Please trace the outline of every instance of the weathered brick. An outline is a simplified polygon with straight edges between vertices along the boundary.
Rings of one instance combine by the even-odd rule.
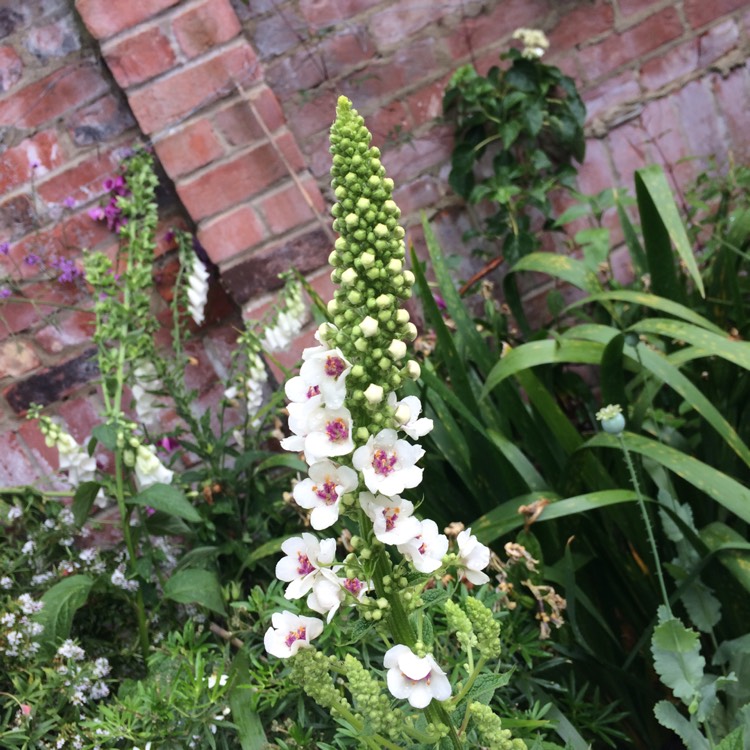
[[[44,437],[41,433],[37,421],[25,421],[19,425],[17,433],[23,442],[36,465],[40,467],[42,475],[50,479],[48,484],[57,489],[63,489],[65,485],[56,476],[59,466],[59,454],[57,448],[47,446]]]
[[[144,86],[133,93],[130,98],[131,109],[145,133],[154,133],[217,100],[228,95],[236,89],[237,85],[246,86],[259,77],[260,70],[256,56],[248,44],[240,43],[222,51],[217,55],[182,68],[172,74]]]
[[[209,121],[205,119],[201,119],[175,132],[170,130],[168,136],[159,140],[155,144],[155,150],[162,164],[170,176],[174,179],[190,173],[199,168],[222,156],[224,151],[215,134]]]
[[[273,133],[286,123],[284,113],[278,100],[274,93],[267,85],[263,84],[250,95],[250,100],[259,116],[269,132]]]
[[[60,69],[14,93],[0,102],[0,126],[25,127],[36,127],[48,121],[64,115],[72,110],[97,98],[108,91],[109,86],[97,65],[89,61],[84,60]]]
[[[148,80],[174,67],[176,58],[169,39],[158,26],[152,26],[127,37],[102,46],[102,51],[109,67],[119,85],[125,89]]]
[[[24,16],[19,11],[21,8],[4,7],[0,9],[0,40],[12,34],[20,27],[24,20]]]
[[[394,192],[394,200],[400,208],[403,216],[407,217],[421,210],[435,206],[445,194],[445,184],[432,175],[424,175],[412,181],[400,185]]]
[[[588,2],[569,9],[564,7],[557,22],[548,35],[551,48],[557,52],[586,42],[612,29],[614,22],[614,12],[610,3],[603,0],[596,0],[592,3]]]
[[[65,363],[50,368],[15,384],[5,391],[5,398],[16,413],[19,414],[26,411],[31,403],[37,403],[43,406],[59,401],[75,389],[97,377],[98,373],[96,358],[96,349],[92,348]]]
[[[397,142],[402,139],[408,138],[411,131],[410,121],[407,108],[401,100],[397,100],[381,106],[367,118],[367,125],[373,136],[373,144],[382,147],[390,143]],[[335,113],[335,108],[328,111]],[[408,106],[412,106],[410,98]]]
[[[653,152],[649,145],[649,137],[637,123],[626,123],[611,131],[608,139],[613,164],[618,180],[617,185],[626,189],[634,195],[634,174],[635,170],[655,161]]]
[[[750,71],[744,66],[735,70],[727,77],[714,76],[713,81],[714,90],[729,138],[729,147],[737,163],[748,163],[750,159],[750,139],[748,139],[747,114],[750,109]]]
[[[442,99],[448,80],[448,76],[437,81],[406,97],[406,104],[412,120],[416,126],[441,118],[443,114]],[[408,137],[408,131],[403,134]]]
[[[10,487],[34,484],[41,472],[33,465],[21,446],[17,436],[10,431],[0,435],[0,484],[4,487]]]
[[[311,27],[317,30],[330,27],[343,21],[348,21],[358,14],[380,4],[380,0],[300,0],[300,11]]]
[[[38,193],[44,200],[50,203],[61,203],[68,197],[72,197],[76,200],[83,202],[104,194],[103,181],[111,176],[119,164],[118,152],[114,151],[104,151],[72,165],[63,172],[49,179],[40,182],[38,186]]]
[[[282,132],[275,137],[274,142],[275,147],[280,151],[286,163],[287,169],[297,172],[305,168],[305,160],[293,135],[287,132]]]
[[[12,46],[7,45],[0,47],[0,92],[4,92],[8,91],[21,79],[23,72],[23,62]]]
[[[315,92],[312,96],[297,100],[288,101],[289,127],[299,140],[304,140],[310,136],[324,131],[327,133],[335,116],[338,93],[333,91],[321,90]]]
[[[66,123],[71,138],[77,146],[83,146],[110,141],[135,125],[135,122],[126,103],[120,98],[112,94],[108,94],[97,101],[73,113],[67,118]]]
[[[287,6],[283,10],[279,9],[274,13],[257,21],[253,38],[253,43],[260,58],[265,61],[290,51],[301,44],[305,39],[307,30],[305,21]]]
[[[213,262],[218,264],[228,260],[260,243],[265,235],[265,230],[257,215],[251,206],[242,205],[237,208],[208,222],[204,222],[199,225],[197,236]]]
[[[640,13],[654,12],[667,5],[672,4],[671,0],[617,0],[617,4],[622,15],[631,16]]]
[[[379,51],[388,50],[411,38],[426,27],[440,20],[445,16],[449,15],[444,4],[440,3],[425,4],[422,0],[401,0],[401,2],[374,13],[369,19],[369,31]]]
[[[27,341],[16,338],[12,338],[0,343],[0,379],[7,377],[11,377],[16,378],[26,374],[40,365],[40,361],[32,345]]]
[[[328,78],[336,78],[372,59],[375,54],[375,49],[370,37],[362,26],[325,36],[317,47],[316,52],[324,62]],[[418,55],[413,54],[412,63],[420,59]],[[415,70],[411,70],[414,76],[420,74]]]
[[[604,141],[597,139],[589,139],[586,144],[586,155],[583,164],[579,167],[577,179],[579,190],[585,194],[594,195],[602,191],[615,186],[615,182],[610,165],[608,151]]]
[[[237,16],[228,0],[204,0],[206,1],[174,16],[172,20],[172,26],[181,50],[187,57],[191,58],[209,51],[215,47],[230,40],[239,34],[241,27]]]
[[[78,346],[92,340],[95,324],[95,313],[79,310],[69,313],[59,318],[54,325],[47,325],[35,333],[34,340],[45,352],[52,354],[58,354],[68,347]]]
[[[699,63],[700,67],[708,66],[716,60],[729,52],[737,46],[739,38],[739,32],[736,24],[731,18],[712,27],[698,38],[699,48]]]
[[[668,7],[621,33],[612,34],[599,43],[582,49],[579,56],[579,61],[588,81],[594,81],[630,62],[636,61],[644,55],[655,50],[662,45],[679,37],[683,32],[683,26],[676,8]]]
[[[721,165],[725,160],[725,134],[708,79],[702,79],[688,83],[673,96],[678,116],[691,156],[706,158],[714,156]]]
[[[32,27],[26,38],[25,43],[26,48],[42,62],[52,58],[63,57],[71,52],[80,49],[81,45],[79,35],[74,23],[72,16],[66,16],[52,23],[41,26]]]
[[[227,209],[258,193],[286,174],[286,168],[270,144],[266,143],[260,146],[236,156],[230,161],[216,166],[192,178],[177,183],[177,191],[194,220],[199,220]]]
[[[646,89],[657,90],[696,70],[698,66],[698,41],[693,38],[676,46],[664,54],[653,58],[643,65],[641,72],[641,82]]]
[[[406,86],[409,74],[403,65],[396,65],[393,61],[383,62],[375,57],[370,64],[354,75],[342,80],[340,84],[340,92],[355,102],[372,102],[372,107],[376,101],[384,98],[392,99],[393,93]],[[359,107],[366,115],[368,109]]]
[[[249,145],[265,138],[263,128],[253,112],[253,110],[247,101],[241,100],[218,112],[213,117],[213,121],[217,130],[227,141],[230,145],[240,147]]]
[[[102,40],[128,29],[132,28],[168,8],[178,3],[180,0],[75,0],[75,5],[89,31],[95,38]]]
[[[59,166],[64,162],[64,153],[58,141],[56,132],[52,130],[47,130],[21,142],[18,146],[8,149],[2,156],[2,161],[0,165],[0,194],[30,181],[32,174],[38,178]]]
[[[292,268],[305,274],[318,268],[325,264],[330,253],[331,243],[328,234],[320,228],[276,245],[272,245],[241,259],[235,264],[223,269],[222,279],[229,292],[238,304],[243,304],[254,297],[277,288],[282,284],[277,275]]]
[[[265,80],[279,98],[284,99],[295,92],[310,91],[326,80],[327,75],[324,62],[315,51],[302,50],[302,51],[274,60],[268,64],[265,70]]]
[[[590,121],[616,108],[638,100],[641,94],[640,87],[632,71],[627,71],[599,85],[585,91],[583,97],[586,107],[586,120]]]
[[[69,432],[80,444],[84,445],[91,438],[92,429],[103,421],[99,413],[96,396],[93,392],[81,397],[68,399],[59,405],[58,412],[65,422]]]
[[[312,180],[308,180],[303,184],[307,195],[307,200],[302,194],[295,183],[286,185],[261,199],[259,205],[265,219],[266,224],[273,234],[281,234],[310,222],[315,216],[308,202],[309,199],[313,204],[317,213],[322,213],[323,209],[322,197],[316,184]]]
[[[694,28],[700,27],[714,20],[746,6],[746,0],[712,0],[710,3],[703,0],[685,0],[684,5],[684,9],[688,23]]]
[[[397,183],[414,178],[422,172],[449,160],[452,148],[452,138],[451,129],[445,126],[440,126],[433,129],[421,137],[412,139],[383,153],[383,163],[389,176]]]
[[[15,241],[29,233],[35,228],[38,213],[29,194],[19,194],[0,203],[0,236],[6,242]]]

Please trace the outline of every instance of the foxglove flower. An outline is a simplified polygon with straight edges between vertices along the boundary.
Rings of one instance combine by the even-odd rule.
[[[448,551],[449,541],[445,535],[439,533],[437,525],[434,521],[428,519],[421,521],[421,532],[408,542],[398,545],[398,549],[407,559],[411,561],[417,571],[428,574],[432,573],[441,567],[443,558]]]
[[[359,498],[360,505],[373,523],[373,530],[377,539],[384,544],[399,545],[407,543],[420,534],[421,530],[420,521],[412,515],[414,509],[413,504],[397,495],[393,496],[378,495],[374,496],[368,492],[361,492]]]
[[[139,445],[136,451],[134,471],[135,469],[136,481],[139,489],[143,489],[157,483],[166,484],[171,484],[174,472],[163,465],[156,455],[156,449],[152,446],[147,446]]]
[[[421,482],[423,470],[414,464],[425,454],[421,447],[399,439],[395,430],[385,429],[374,436],[370,436],[366,444],[355,451],[352,458],[354,468],[361,471],[367,488],[372,492],[387,495],[396,495],[405,489],[415,487]]]
[[[162,408],[159,402],[160,396],[155,392],[163,389],[163,385],[152,362],[145,361],[140,363],[133,371],[134,382],[131,389],[135,402],[135,410],[139,420],[145,427],[152,427],[158,423]]]
[[[310,641],[322,634],[324,624],[321,619],[296,615],[286,610],[281,613],[277,612],[272,615],[272,627],[267,630],[264,637],[264,645],[268,653],[279,658],[288,658],[296,654],[299,649],[310,645]]]
[[[286,556],[277,563],[275,571],[277,579],[289,583],[284,596],[288,599],[297,599],[308,593],[313,586],[323,567],[330,566],[334,561],[336,549],[336,539],[328,539],[320,541],[313,535],[309,533],[303,533],[301,537],[292,537],[283,543],[281,548]]]
[[[407,700],[413,708],[422,709],[427,707],[433,698],[443,702],[451,696],[451,685],[445,673],[430,654],[420,658],[407,646],[398,644],[387,651],[384,657],[384,667],[388,669],[387,678],[388,689],[395,698]]]
[[[206,267],[197,255],[194,255],[192,259],[192,268],[187,280],[188,310],[196,325],[201,326],[204,321],[204,312],[208,297],[209,285],[209,274]]]
[[[476,585],[487,583],[490,579],[483,571],[490,564],[490,549],[478,541],[469,528],[459,533],[457,537],[458,551],[458,572],[470,582]]]
[[[313,510],[309,520],[314,530],[321,530],[331,526],[339,519],[341,496],[356,489],[358,482],[357,474],[351,468],[344,466],[337,466],[331,461],[325,460],[312,465],[309,470],[309,478],[297,483],[294,488],[293,493],[294,499],[300,507]]]

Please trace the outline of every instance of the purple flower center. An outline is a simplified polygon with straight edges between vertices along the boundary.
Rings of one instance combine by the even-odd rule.
[[[364,587],[364,583],[355,578],[345,579],[343,584],[346,589],[356,597]]]
[[[299,640],[304,640],[306,637],[306,630],[305,626],[301,626],[295,630],[289,631],[285,640],[285,644],[287,647],[291,647],[293,643]]]
[[[400,507],[396,507],[394,508],[385,508],[383,511],[383,516],[385,520],[386,526],[386,531],[391,531],[394,529],[399,517]]]
[[[422,542],[418,549],[419,552],[422,556],[426,554],[427,550],[426,544],[423,540]],[[418,540],[422,537],[417,537]]]
[[[307,575],[314,572],[315,568],[311,563],[308,556],[298,551],[298,565],[297,572],[302,576]]]
[[[348,439],[349,435],[349,431],[345,421],[341,418],[336,418],[327,424],[325,430],[328,437],[331,442],[339,442]]]
[[[312,489],[316,496],[324,502],[328,506],[335,504],[338,500],[339,496],[336,490],[336,483],[327,479],[322,485],[314,485]]]
[[[372,467],[376,473],[382,476],[387,476],[393,472],[397,461],[397,457],[395,453],[389,453],[383,449],[379,449],[374,452],[372,463]]]
[[[333,355],[329,355],[326,359],[324,369],[326,375],[335,379],[339,377],[346,368],[346,363],[340,357]]]
[[[306,393],[306,397],[309,399],[314,397],[320,394],[320,388],[317,384],[309,387]]]

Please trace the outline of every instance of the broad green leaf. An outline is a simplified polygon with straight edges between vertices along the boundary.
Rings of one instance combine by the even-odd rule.
[[[629,450],[647,457],[661,464],[701,491],[708,495],[743,520],[750,522],[750,490],[729,476],[681,451],[643,436],[626,432],[618,437],[601,433],[591,438],[585,443],[584,448],[603,447],[621,450],[620,438]]]
[[[744,727],[738,727],[723,739],[719,744],[715,746],[715,750],[743,750],[745,746],[743,737],[744,737]]]
[[[89,516],[90,510],[101,487],[100,483],[93,481],[81,483],[75,493],[72,504],[71,509],[74,516],[76,526],[81,527],[85,523]]]
[[[529,491],[545,491],[549,489],[548,484],[533,465],[516,444],[516,443],[495,430],[488,430],[488,439],[495,445],[522,478],[527,486]]]
[[[164,596],[173,601],[184,604],[197,604],[221,615],[226,613],[224,602],[218,578],[214,572],[206,570],[188,568],[176,572],[164,583]]]
[[[746,539],[739,533],[722,522],[716,521],[703,528],[700,532],[700,537],[709,549],[715,552],[731,545],[743,545],[747,543]],[[750,592],[750,550],[727,549],[718,553],[719,562],[727,568],[746,591]]]
[[[698,630],[704,633],[711,633],[713,629],[721,619],[721,604],[708,586],[699,579],[695,579],[680,593],[680,598],[686,609],[689,619]]]
[[[115,451],[117,444],[117,429],[114,425],[106,424],[100,424],[93,428],[91,435],[93,439],[94,439],[110,451]]]
[[[655,716],[661,725],[675,732],[690,750],[709,750],[710,746],[707,739],[702,735],[696,723],[686,718],[679,712],[675,706],[667,701],[659,701],[654,708],[654,712]]]
[[[508,273],[513,274],[524,271],[529,272],[543,273],[560,279],[585,291],[593,293],[601,291],[602,287],[596,275],[588,268],[584,262],[569,256],[544,252],[537,252],[526,255],[517,261]]]
[[[607,343],[602,354],[600,367],[601,403],[606,404],[619,404],[626,413],[628,401],[625,389],[625,383],[624,350],[625,338],[623,334],[617,334]]]
[[[91,588],[94,582],[89,576],[79,574],[65,578],[52,586],[42,597],[43,609],[33,618],[45,628],[40,638],[45,654],[50,654],[56,649],[60,642],[68,638],[76,611],[86,603]]]
[[[127,500],[128,503],[146,507],[150,507],[158,511],[192,522],[198,522],[202,520],[200,514],[180,489],[171,485],[156,483],[146,488]]]
[[[674,299],[679,298],[680,294],[676,292],[677,284],[671,247],[663,241],[672,242],[681,262],[689,273],[701,296],[705,297],[703,282],[691,245],[663,169],[657,165],[651,165],[635,171],[636,193],[642,224],[653,288],[658,293]]]
[[[304,461],[300,460],[297,456],[289,454],[276,454],[264,460],[256,466],[254,473],[257,474],[272,468],[285,467],[300,472],[306,473],[309,467]]]
[[[486,705],[490,704],[496,690],[507,685],[515,670],[511,669],[506,672],[501,674],[480,674],[476,679],[469,691],[465,700],[469,702],[478,701]]]
[[[660,609],[660,622],[655,629],[652,638],[651,649],[654,660],[654,667],[663,682],[686,706],[690,706],[699,695],[705,667],[705,659],[700,652],[701,648],[699,635],[696,631],[686,628],[680,620],[674,617],[667,617],[663,605]]]
[[[232,667],[232,671],[235,678],[233,686],[229,693],[229,702],[231,710],[231,719],[237,728],[239,740],[242,750],[262,750],[267,747],[267,738],[265,734],[262,721],[255,708],[256,703],[254,697],[256,690],[250,686],[251,681],[248,660],[244,652],[240,652],[234,660]]]
[[[242,566],[242,570],[253,565],[260,560],[275,554],[279,552],[283,543],[286,539],[286,537],[270,539],[252,550],[245,559]]]

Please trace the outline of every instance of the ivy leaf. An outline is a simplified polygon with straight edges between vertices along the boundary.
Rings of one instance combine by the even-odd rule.
[[[706,660],[700,653],[699,635],[696,631],[686,628],[679,619],[667,616],[665,607],[661,606],[659,610],[660,624],[655,628],[652,638],[651,648],[654,659],[654,666],[663,683],[670,688],[676,697],[680,699],[688,706],[693,705],[699,695]]]

